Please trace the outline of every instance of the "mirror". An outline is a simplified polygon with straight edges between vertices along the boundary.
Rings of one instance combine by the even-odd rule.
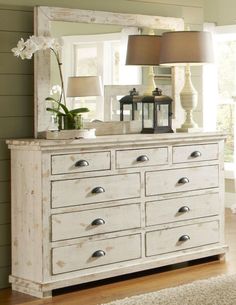
[[[35,7],[35,35],[44,36],[63,37],[67,48],[63,48],[62,57],[64,80],[73,73],[89,73],[88,68],[81,68],[84,64],[80,61],[76,62],[80,67],[80,72],[76,71],[76,64],[71,65],[72,56],[68,56],[68,50],[73,46],[72,42],[76,36],[76,39],[84,42],[94,40],[96,35],[96,41],[105,41],[109,49],[113,48],[114,54],[116,54],[116,42],[112,45],[111,41],[127,40],[129,34],[154,30],[156,35],[164,31],[183,30],[184,26],[183,20],[179,18],[115,13],[98,11],[92,11],[53,7]],[[136,88],[141,91],[143,90],[143,79],[146,72],[142,70],[140,75],[140,67],[128,67],[124,67],[123,75],[120,80],[116,71],[111,78],[110,68],[104,68],[108,72],[108,76],[103,75],[104,87],[104,97],[100,98],[99,102],[94,103],[94,100],[90,100],[91,106],[98,104],[99,108],[94,110],[95,119],[110,120],[115,120],[120,116],[111,114],[111,109],[115,113],[116,109],[113,109],[114,101],[114,94],[119,88],[124,87],[127,91],[122,90],[120,97],[128,93],[128,89]],[[57,82],[57,77],[53,67],[52,59],[49,51],[35,53],[35,137],[38,137],[40,132],[47,130],[50,120],[50,115],[46,110],[45,97],[49,96],[50,90],[52,85]],[[164,76],[162,68],[157,67],[155,72],[157,81],[165,86],[167,83],[166,89],[171,88],[171,92],[165,92],[163,89],[164,94],[171,95],[176,104],[173,105],[174,113],[178,102],[176,97],[180,86],[181,77],[177,77],[178,72],[178,68],[173,68]],[[111,60],[110,66],[114,72],[116,69]],[[78,49],[77,52],[86,54],[86,50]],[[128,80],[124,77],[128,75],[132,75]],[[96,56],[92,55],[90,61]],[[102,71],[94,71],[100,73],[105,73]],[[70,62],[66,63],[69,57]],[[91,49],[91,54],[95,51]],[[97,56],[98,59],[103,56]],[[104,60],[103,64],[108,60]],[[101,61],[97,66],[101,65]]]

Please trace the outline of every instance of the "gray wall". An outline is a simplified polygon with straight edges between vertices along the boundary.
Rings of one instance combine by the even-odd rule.
[[[119,0],[115,1],[99,0],[60,0],[56,1],[42,0],[8,0],[0,1],[0,106],[0,288],[8,286],[8,275],[10,271],[10,183],[9,152],[4,141],[9,138],[33,137],[33,62],[29,60],[21,60],[14,57],[10,51],[21,37],[26,38],[33,32],[33,14],[32,9],[34,5],[44,5],[53,6],[55,1],[58,5],[56,6],[108,11],[145,14],[178,17],[183,17],[186,23],[190,25],[192,29],[197,29],[201,28],[203,20],[203,1],[199,0],[133,0]],[[201,116],[201,105],[198,112]]]
[[[5,139],[17,137],[31,137],[33,134],[33,66],[31,61],[20,61],[12,56],[10,50],[21,37],[26,37],[32,33],[33,29],[33,16],[31,10],[1,9],[0,12],[0,99],[0,287],[6,286],[8,282],[7,278],[10,271],[10,180],[10,169],[9,152],[5,143]]]

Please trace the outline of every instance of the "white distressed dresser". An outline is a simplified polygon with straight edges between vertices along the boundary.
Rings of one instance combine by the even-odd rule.
[[[13,289],[39,297],[46,297],[51,295],[53,289],[152,268],[214,255],[223,256],[227,248],[224,242],[224,185],[223,162],[224,135],[220,133],[207,133],[185,134],[176,134],[103,136],[92,139],[70,140],[9,140],[8,145],[11,150],[12,204],[12,272],[10,279]]]

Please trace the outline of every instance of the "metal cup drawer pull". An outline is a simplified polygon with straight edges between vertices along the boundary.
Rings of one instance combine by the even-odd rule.
[[[182,178],[178,180],[178,184],[184,184],[189,183],[189,179],[186,177],[182,177]]]
[[[144,155],[139,156],[136,160],[138,162],[144,162],[149,161],[149,160],[148,156]]]
[[[84,167],[89,166],[89,162],[85,160],[80,160],[76,162],[75,165],[77,167]]]
[[[105,220],[101,218],[96,218],[98,219],[93,220],[91,224],[93,226],[97,226],[105,224]]]
[[[182,235],[179,239],[180,242],[184,242],[190,240],[190,236],[185,234],[186,235]]]
[[[95,187],[92,191],[93,194],[98,194],[106,192],[104,191],[106,190],[102,187]]]
[[[190,208],[187,206],[183,206],[177,211],[180,213],[186,213],[190,211]]]
[[[196,158],[201,156],[201,152],[199,151],[193,151],[190,156],[193,158]]]
[[[101,250],[99,250],[95,251],[92,255],[92,257],[99,258],[97,257],[102,257],[106,255],[105,251]]]

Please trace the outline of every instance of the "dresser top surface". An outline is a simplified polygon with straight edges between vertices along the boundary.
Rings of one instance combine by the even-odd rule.
[[[116,146],[132,144],[137,145],[154,144],[156,145],[168,143],[176,143],[178,144],[199,141],[205,142],[206,141],[214,141],[221,140],[226,138],[225,134],[221,132],[201,132],[199,133],[174,133],[152,134],[132,134],[120,135],[98,136],[92,139],[78,139],[56,140],[51,140],[31,138],[27,139],[11,139],[7,140],[7,143],[11,149],[24,146],[31,150],[45,150],[55,148],[61,148],[89,146],[114,145],[118,145]]]

